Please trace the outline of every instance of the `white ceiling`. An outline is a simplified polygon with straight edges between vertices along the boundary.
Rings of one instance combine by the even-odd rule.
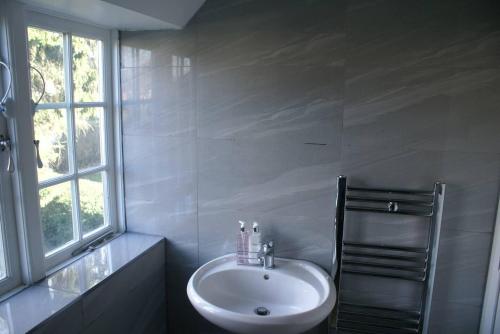
[[[53,13],[66,18],[75,18],[81,21],[92,23],[100,26],[122,30],[145,30],[168,29],[182,29],[206,0],[19,0],[22,2],[36,8],[40,9],[46,13]]]

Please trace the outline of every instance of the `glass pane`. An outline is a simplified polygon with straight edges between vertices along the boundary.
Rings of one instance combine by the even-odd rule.
[[[43,238],[45,254],[66,244],[74,239],[74,235],[72,213],[72,209],[71,182],[67,182],[46,188],[40,190],[40,199],[41,217]]]
[[[40,154],[43,164],[43,168],[38,168],[38,180],[42,181],[57,177],[68,173],[69,169],[68,154],[68,138],[67,113],[65,109],[48,109],[37,111],[34,116],[34,121],[35,139],[39,140],[39,146]]]
[[[64,82],[65,74],[64,76],[63,45],[63,34],[36,28],[28,27],[28,48],[30,65],[41,72],[39,73],[33,69],[30,70],[31,76],[31,81],[32,99],[37,102],[43,91],[43,79],[45,82],[45,93],[40,103],[53,103],[65,101]],[[42,80],[40,73],[44,76]]]
[[[96,173],[80,178],[79,182],[80,204],[80,215],[82,230],[84,235],[106,225],[104,206],[104,190],[103,173]]]
[[[101,66],[102,52],[102,45],[101,41],[87,38],[72,36],[73,63],[74,100],[77,102],[95,102],[102,101],[102,70]]]
[[[7,277],[7,271],[5,257],[4,238],[2,229],[0,227],[0,280],[1,280]]]
[[[103,120],[103,108],[85,108],[81,109],[76,109],[75,113],[76,117],[76,143],[77,165],[79,169],[84,169],[101,165],[102,139],[101,132],[102,134]]]

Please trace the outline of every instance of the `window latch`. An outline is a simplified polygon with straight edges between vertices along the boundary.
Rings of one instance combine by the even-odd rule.
[[[8,161],[6,169],[7,172],[12,173],[14,170],[14,166],[11,149],[11,141],[9,137],[2,134],[1,136],[0,134],[0,151],[3,152],[8,151]]]

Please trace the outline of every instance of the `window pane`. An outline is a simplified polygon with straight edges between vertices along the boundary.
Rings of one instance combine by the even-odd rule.
[[[104,192],[103,173],[96,173],[80,178],[79,182],[80,204],[80,216],[83,235],[88,234],[97,229],[106,225],[107,225],[105,217],[104,206]]]
[[[42,81],[41,75],[31,68],[31,80],[32,98],[35,102],[39,99],[43,92],[43,79],[45,81],[45,93],[41,101],[43,103],[47,103],[64,102],[65,99],[64,84],[63,45],[63,34],[36,28],[28,27],[28,48],[30,65],[40,71],[44,76]]]
[[[76,109],[75,113],[76,115],[76,142],[77,164],[79,169],[84,169],[101,165],[102,146],[103,147],[101,134],[103,125],[103,108],[85,108],[81,109]]]
[[[0,227],[0,280],[1,280],[7,277],[7,273],[5,257],[6,253],[5,255],[4,240],[5,242],[2,229]]]
[[[91,102],[102,101],[102,70],[101,66],[102,54],[102,45],[101,41],[97,40],[73,36],[72,39],[73,63],[74,100],[77,102]]]
[[[45,254],[66,244],[74,239],[74,234],[72,214],[72,209],[71,182],[67,182],[46,188],[40,190],[40,203],[42,228]]]
[[[40,110],[35,113],[34,119],[35,139],[39,140],[40,157],[43,163],[43,168],[38,169],[38,180],[42,181],[63,175],[68,173],[69,169],[68,154],[68,136],[67,113],[65,109],[48,109],[46,110]]]

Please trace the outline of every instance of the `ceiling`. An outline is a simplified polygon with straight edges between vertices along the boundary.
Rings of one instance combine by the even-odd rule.
[[[109,28],[124,30],[145,30],[168,29],[182,29],[206,0],[20,0],[20,1],[44,12],[50,14],[55,14],[67,18],[71,18]]]

